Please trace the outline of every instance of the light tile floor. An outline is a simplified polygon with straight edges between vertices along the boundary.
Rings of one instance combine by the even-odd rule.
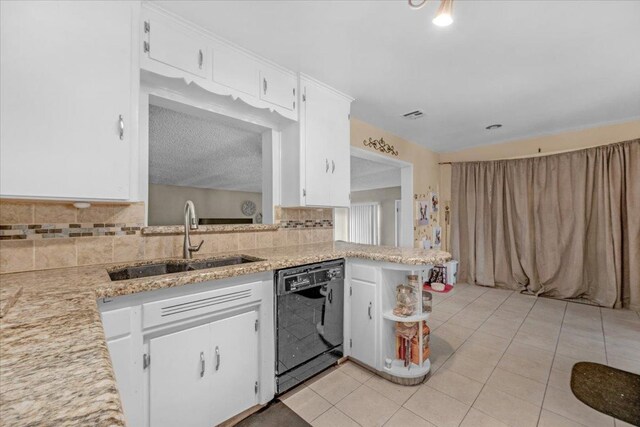
[[[281,400],[313,426],[394,426],[480,427],[519,426],[561,427],[566,426],[622,427],[630,425],[591,409],[576,399],[569,388],[570,371],[574,363],[583,360],[603,363],[640,374],[640,314],[627,310],[614,310],[523,295],[511,291],[459,284],[448,294],[434,294],[434,307],[430,321],[432,374],[422,385],[411,387],[403,387],[384,380],[352,362],[333,368],[284,395]]]

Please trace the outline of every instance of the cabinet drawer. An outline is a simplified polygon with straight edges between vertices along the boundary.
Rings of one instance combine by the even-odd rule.
[[[351,267],[351,279],[359,280],[371,283],[376,283],[376,268],[371,266],[353,264]]]
[[[209,52],[206,41],[195,34],[183,29],[176,24],[158,19],[149,20],[149,58],[200,77],[207,77],[207,68]]]
[[[143,304],[143,329],[193,317],[217,312],[235,307],[259,302],[261,298],[260,290],[262,282],[258,281],[214,290]]]

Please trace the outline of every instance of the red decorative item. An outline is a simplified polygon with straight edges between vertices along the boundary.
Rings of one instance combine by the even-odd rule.
[[[441,291],[439,291],[432,289],[429,283],[425,282],[423,286],[424,290],[426,290],[430,292],[445,293],[449,292],[452,288],[453,290],[453,285],[449,284],[447,284],[445,285],[445,289]]]

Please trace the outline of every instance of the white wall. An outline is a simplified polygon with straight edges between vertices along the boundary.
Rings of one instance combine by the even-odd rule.
[[[169,225],[184,224],[184,206],[186,201],[190,199],[194,202],[198,218],[246,218],[241,211],[242,201],[251,200],[257,205],[256,214],[262,211],[262,194],[260,193],[184,187],[167,185],[149,184],[148,225]]]
[[[380,241],[381,245],[395,246],[395,200],[401,200],[401,187],[386,188],[352,192],[351,195],[351,203],[380,203]]]

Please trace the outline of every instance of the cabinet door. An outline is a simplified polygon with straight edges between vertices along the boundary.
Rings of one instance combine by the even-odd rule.
[[[210,425],[216,425],[257,404],[257,396],[255,386],[258,379],[258,333],[256,329],[257,311],[252,311],[211,323],[212,355],[212,367],[211,371],[212,385],[211,403],[213,410],[213,419]]]
[[[259,98],[259,69],[257,61],[241,52],[227,46],[220,45],[213,48],[213,80],[217,83],[250,95],[256,98]]]
[[[195,33],[192,33],[173,22],[159,19],[149,19],[149,49],[148,54],[151,59],[155,60],[200,77],[207,77],[207,68],[208,50],[206,41]]]
[[[335,114],[332,126],[329,128],[333,136],[329,139],[331,143],[331,205],[338,207],[350,207],[350,201],[350,121],[349,117],[350,111],[350,101],[340,98],[334,99],[334,106],[332,110]]]
[[[132,15],[137,3],[125,1],[73,1],[35,2],[1,1],[1,7],[0,114],[0,196],[45,197],[75,199],[128,199],[130,178],[130,145],[135,137],[130,130],[136,117],[132,116],[132,92],[138,83],[138,77],[132,78]],[[121,135],[121,122],[125,129]]]
[[[305,174],[306,204],[313,206],[331,206],[331,159],[332,155],[331,144],[332,131],[330,127],[334,125],[334,96],[326,89],[310,80],[301,79],[301,86],[304,104],[301,111],[302,143],[305,147]]]
[[[375,355],[377,346],[376,341],[375,321],[376,317],[375,294],[375,286],[376,285],[355,279],[351,279],[351,356],[355,359],[372,367],[375,367]]]
[[[150,427],[171,427],[175,426],[204,427],[212,427],[213,407],[212,402],[218,397],[211,392],[211,371],[214,367],[211,362],[211,342],[210,325],[208,324],[151,339],[149,343],[151,356],[149,389],[150,403]]]
[[[296,97],[295,91],[296,85],[296,76],[271,67],[262,66],[260,72],[260,99],[270,103],[289,110],[294,110]]]

